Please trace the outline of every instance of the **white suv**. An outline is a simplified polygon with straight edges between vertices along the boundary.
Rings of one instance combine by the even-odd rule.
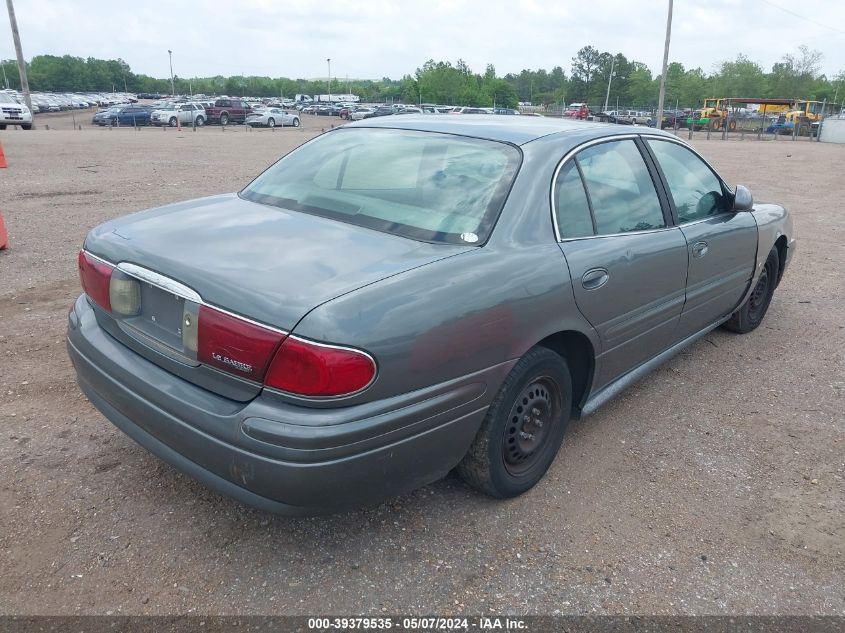
[[[205,110],[202,105],[195,103],[181,103],[177,104],[170,104],[154,110],[151,115],[150,121],[153,125],[177,127],[177,118],[180,125],[192,125],[196,122],[197,127],[204,125],[206,118]]]
[[[32,114],[26,106],[21,104],[8,92],[0,92],[0,130],[6,129],[7,125],[20,125],[23,129],[28,130],[32,128]]]

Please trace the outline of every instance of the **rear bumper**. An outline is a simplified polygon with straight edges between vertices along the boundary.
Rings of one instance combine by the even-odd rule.
[[[474,439],[495,389],[510,369],[511,362],[460,379],[379,402],[333,409],[299,407],[265,392],[247,404],[228,400],[171,374],[118,342],[99,326],[93,310],[82,295],[70,313],[67,344],[83,392],[111,422],[151,452],[219,492],[266,511],[292,515],[318,514],[368,504],[408,491],[441,478],[458,463]]]

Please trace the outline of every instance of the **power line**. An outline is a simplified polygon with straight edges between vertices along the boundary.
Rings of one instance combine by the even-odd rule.
[[[762,2],[770,6],[778,9],[793,16],[818,26],[837,32],[841,34],[845,34],[845,31],[817,21],[811,18],[802,15],[791,10],[769,1],[770,0],[759,0]]]

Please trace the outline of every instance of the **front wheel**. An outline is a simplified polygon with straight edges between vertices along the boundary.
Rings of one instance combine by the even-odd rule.
[[[725,329],[739,333],[747,333],[752,331],[760,325],[767,311],[776,286],[779,270],[779,256],[777,248],[773,247],[768,255],[763,269],[753,290],[745,302],[730,318],[724,325]]]
[[[469,485],[494,497],[505,498],[518,496],[533,487],[545,474],[557,454],[569,421],[571,408],[571,376],[565,361],[557,354],[546,348],[536,346],[518,361],[505,380],[489,409],[473,443],[458,467],[458,472]]]
[[[293,125],[294,127],[298,127],[300,126],[300,122],[299,118],[295,118],[293,121]]]
[[[176,127],[177,125],[177,121],[176,117],[171,117],[169,120],[169,126],[172,127]]]
[[[205,121],[204,117],[200,116],[198,116],[195,121],[196,127],[201,127],[204,125]]]

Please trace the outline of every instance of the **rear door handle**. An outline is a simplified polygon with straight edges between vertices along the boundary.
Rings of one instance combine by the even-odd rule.
[[[582,278],[582,287],[588,290],[598,289],[607,283],[609,279],[609,274],[607,270],[602,268],[595,268],[597,269],[592,269],[585,272]]]
[[[692,251],[693,257],[699,258],[704,256],[709,252],[709,247],[707,243],[703,241],[699,241],[692,246]]]

